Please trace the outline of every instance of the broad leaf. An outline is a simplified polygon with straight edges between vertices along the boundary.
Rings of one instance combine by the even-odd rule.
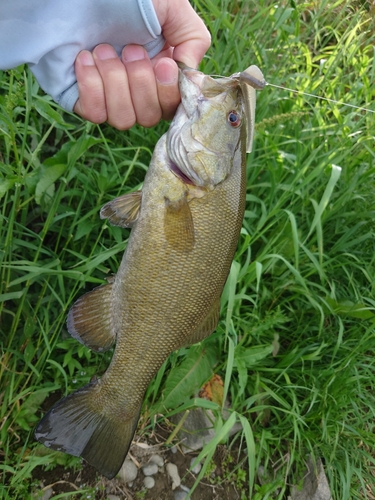
[[[168,375],[159,405],[159,411],[165,408],[175,408],[185,401],[203,386],[204,383],[212,376],[214,367],[217,361],[217,348],[212,345],[203,347],[200,345],[190,349],[186,357],[179,366],[171,370],[170,374]]]

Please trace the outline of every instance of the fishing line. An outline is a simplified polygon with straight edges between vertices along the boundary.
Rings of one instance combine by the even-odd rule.
[[[322,100],[343,106],[350,107],[354,109],[365,111],[372,113],[375,113],[375,110],[368,108],[348,103],[341,102],[330,98],[328,98],[314,94],[299,90],[294,89],[279,85],[274,84],[267,81],[263,81],[263,85],[272,87],[292,92],[296,94],[307,96]],[[211,77],[216,78],[227,78],[220,75],[210,75]]]
[[[265,85],[296,93],[296,94],[309,96],[318,99],[323,100],[337,104],[343,106],[345,106],[360,110],[369,111],[367,112],[375,113],[375,110],[370,109],[368,108],[355,105],[334,100],[334,99],[324,97],[310,93],[281,86],[267,82],[265,82]]]

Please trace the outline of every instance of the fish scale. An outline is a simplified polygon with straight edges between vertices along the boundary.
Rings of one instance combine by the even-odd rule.
[[[129,448],[137,425],[145,392],[150,382],[170,353],[179,348],[202,340],[214,331],[219,320],[220,298],[238,242],[245,206],[246,178],[246,149],[252,142],[255,99],[255,90],[248,84],[253,80],[242,73],[215,80],[197,71],[186,68],[181,71],[179,81],[182,101],[168,131],[157,143],[141,192],[129,193],[110,202],[101,209],[101,217],[116,225],[133,228],[118,273],[101,286],[80,297],[69,312],[67,326],[72,336],[94,350],[105,351],[116,341],[116,345],[110,365],[102,377],[58,402],[43,418],[36,429],[36,438],[49,447],[85,458],[103,474],[110,478],[118,472]],[[261,72],[256,67],[254,78],[259,86]]]

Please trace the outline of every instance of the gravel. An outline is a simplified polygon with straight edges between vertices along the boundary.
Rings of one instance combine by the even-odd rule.
[[[146,476],[143,481],[144,486],[148,489],[152,489],[155,485],[155,479],[151,476]]]
[[[174,495],[174,500],[185,500],[187,498],[188,494],[187,492],[179,490],[180,491],[176,491]]]
[[[172,463],[168,463],[166,466],[167,473],[169,476],[172,482],[172,490],[175,490],[181,484],[181,480],[179,475],[177,466],[176,465]]]
[[[150,476],[154,475],[158,473],[158,466],[156,463],[150,462],[142,467],[142,471],[145,476]]]
[[[202,465],[199,461],[193,468],[191,468],[191,471],[194,474],[199,474],[200,471],[202,467]],[[192,467],[192,465],[196,459],[196,457],[194,457],[191,459],[190,466],[191,467]]]
[[[151,456],[149,462],[151,462],[155,464],[160,468],[163,467],[164,463],[164,462],[163,458],[159,455],[156,454]]]
[[[138,472],[138,470],[136,466],[133,462],[132,460],[126,459],[123,464],[119,472],[119,476],[122,482],[127,483],[134,481],[136,479]]]

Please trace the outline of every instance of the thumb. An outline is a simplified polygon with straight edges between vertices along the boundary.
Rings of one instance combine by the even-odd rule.
[[[196,68],[205,54],[211,43],[211,36],[205,25],[187,0],[153,0],[156,13],[162,28],[164,38],[169,45],[174,47],[173,58],[177,61],[185,63],[189,67]]]

